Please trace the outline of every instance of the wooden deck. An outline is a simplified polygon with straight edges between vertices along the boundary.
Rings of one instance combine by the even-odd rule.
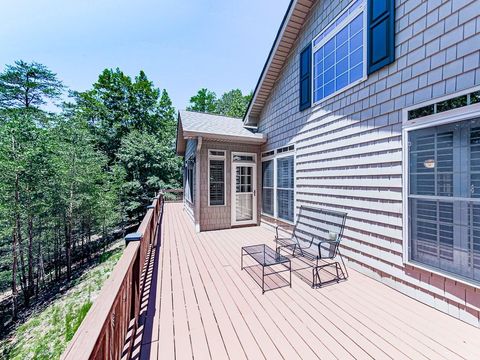
[[[156,256],[149,273],[145,296],[142,335],[137,338],[138,346],[134,357],[146,359],[316,359],[369,359],[480,359],[480,330],[418,302],[351,269],[348,281],[318,289],[314,289],[294,275],[292,288],[286,287],[267,292],[263,295],[259,286],[246,271],[240,271],[240,246],[262,243],[273,245],[273,232],[263,227],[251,227],[196,234],[191,222],[183,211],[182,204],[166,203],[162,229],[162,246],[156,249]]]

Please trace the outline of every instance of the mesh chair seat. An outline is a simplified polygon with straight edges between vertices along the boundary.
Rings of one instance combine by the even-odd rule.
[[[288,249],[292,251],[292,256],[302,256],[308,259],[316,261],[313,274],[312,286],[316,286],[317,281],[322,284],[319,274],[319,270],[331,265],[335,265],[335,269],[337,276],[334,280],[340,280],[340,273],[345,280],[348,276],[348,272],[340,252],[340,243],[342,239],[347,213],[311,207],[301,206],[295,225],[290,233],[290,237],[280,237],[278,231],[278,225],[276,231],[276,237],[277,251],[284,249]],[[342,262],[345,273],[338,262],[334,261],[328,262],[328,260],[333,260],[338,256]],[[322,260],[322,264],[318,263]]]

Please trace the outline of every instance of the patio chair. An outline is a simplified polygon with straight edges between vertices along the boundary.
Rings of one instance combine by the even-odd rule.
[[[275,239],[277,252],[280,253],[281,249],[288,249],[292,251],[292,256],[300,256],[315,262],[315,264],[312,269],[312,287],[320,286],[333,281],[339,282],[340,280],[348,278],[348,272],[341,254],[339,245],[342,239],[347,213],[312,207],[301,206],[295,225],[291,231],[281,230],[290,235],[282,238],[279,234],[279,226],[276,227],[276,235]],[[335,267],[335,277],[331,280],[321,282],[319,271],[327,267]],[[341,261],[343,268],[338,261],[334,261],[338,257]]]

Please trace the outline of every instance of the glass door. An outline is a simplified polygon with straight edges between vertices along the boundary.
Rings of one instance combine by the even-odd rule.
[[[232,181],[232,225],[252,224],[256,223],[256,212],[257,208],[256,193],[256,164],[253,156],[244,156],[233,155],[232,170],[233,174]],[[254,161],[249,163],[248,160]]]

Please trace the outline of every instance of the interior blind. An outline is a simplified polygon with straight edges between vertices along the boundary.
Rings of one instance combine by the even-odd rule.
[[[289,157],[277,158],[277,212],[279,218],[289,221],[293,221],[294,207],[294,156],[287,156]]]
[[[225,172],[224,170],[225,164],[224,160],[210,160],[209,168],[210,174],[209,184],[210,196],[210,205],[225,205],[225,181],[224,176]]]

